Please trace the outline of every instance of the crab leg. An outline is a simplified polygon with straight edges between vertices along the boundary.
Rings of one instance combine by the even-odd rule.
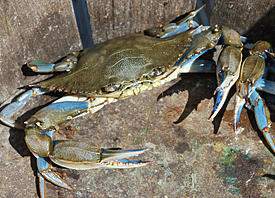
[[[52,137],[54,132],[58,129],[60,124],[66,121],[86,113],[89,111],[94,112],[103,107],[109,101],[105,98],[98,98],[94,100],[85,97],[71,96],[65,96],[54,102],[48,106],[35,113],[26,123],[25,135],[25,141],[29,149],[37,159],[38,173],[41,197],[46,197],[45,183],[45,179],[59,186],[72,191],[72,187],[65,182],[58,174],[51,170],[51,164],[44,158],[49,157],[50,160],[59,165],[70,168],[77,169],[106,168],[133,168],[147,165],[152,162],[144,161],[135,161],[122,159],[135,156],[152,149],[123,150],[112,148],[99,148],[83,142],[70,140],[58,141],[53,141]]]
[[[69,185],[55,172],[51,170],[51,164],[46,161],[45,158],[41,157],[38,157],[37,160],[38,173],[39,183],[40,198],[45,198],[46,196],[46,188],[45,179],[58,186],[64,188],[68,190],[73,190],[73,188]]]
[[[32,116],[29,120],[25,122],[28,126],[29,125],[33,124],[39,127],[43,130],[47,130],[53,127],[57,129],[58,129],[59,125],[67,121],[84,114],[88,113],[90,101],[85,97],[71,96],[65,96],[55,101],[49,105],[42,109]]]
[[[235,101],[234,116],[234,122],[233,127],[234,125],[234,131],[237,131],[237,128],[239,120],[241,113],[241,112],[243,108],[246,103],[245,98],[240,97],[237,93]]]
[[[196,29],[200,30],[201,28],[201,34],[196,35],[192,41],[191,44],[191,46],[187,49],[183,55],[180,60],[175,63],[174,67],[178,67],[178,66],[182,67],[186,67],[184,66],[191,64],[199,57],[205,53],[209,50],[215,47],[220,37],[220,33],[214,29],[202,26],[203,27],[200,26]]]
[[[275,140],[271,133],[270,133],[269,129],[271,125],[270,114],[268,109],[265,104],[263,100],[257,92],[255,89],[250,96],[249,99],[253,108],[256,120],[258,127],[263,134],[267,142],[274,153],[275,153]]]
[[[222,81],[215,91],[214,95],[218,92],[215,104],[212,112],[209,118],[212,121],[218,113],[222,107],[226,99],[231,88],[239,78],[241,66],[242,54],[240,49],[232,46],[227,46],[222,52],[219,59],[217,69],[217,77],[218,81]]]
[[[60,141],[56,143],[53,150],[49,156],[52,161],[60,166],[72,169],[83,170],[97,168],[132,168],[144,166],[153,163],[149,161],[135,161],[123,159],[129,157],[136,156],[147,151],[151,151],[152,149],[125,150],[123,150],[112,148],[99,148],[89,144],[83,142],[77,141],[65,140],[67,141]],[[45,179],[58,186],[64,188],[68,190],[73,190],[73,188],[69,185],[55,172],[51,170],[51,164],[42,157],[38,157],[37,160],[39,181],[40,197],[44,198],[46,195]]]
[[[30,99],[33,96],[41,95],[45,93],[42,89],[38,88],[33,88],[29,90],[20,95],[16,100],[5,107],[0,113],[0,121],[7,125],[11,127],[15,127],[15,122],[12,118],[14,114],[25,106],[25,105]]]
[[[27,62],[27,66],[35,72],[44,73],[56,72],[69,71],[74,67],[78,60],[77,57],[79,53],[77,52],[73,52],[73,53],[64,58],[61,62],[54,64],[50,64],[40,61],[32,61],[28,63]]]
[[[215,71],[215,63],[213,61],[205,60],[200,60],[196,59],[195,61],[188,63],[190,64],[186,64],[180,69],[180,73],[214,73]]]
[[[89,144],[83,142],[70,140],[65,141],[61,141],[55,144],[53,150],[49,156],[52,161],[60,166],[72,169],[76,169],[81,170],[97,168],[132,168],[144,166],[151,163],[150,161],[135,161],[123,159],[139,155],[145,152],[153,150],[151,149],[124,150],[120,150],[119,148],[99,148]]]
[[[195,28],[199,26],[199,24],[195,21],[193,19],[197,14],[199,12],[206,6],[204,4],[203,6],[191,12],[184,18],[179,21],[165,25],[160,27],[154,28],[145,31],[151,36],[153,36],[161,38],[168,38],[186,31],[190,29],[191,28]]]
[[[110,103],[116,101],[115,99],[111,98],[102,98],[90,99],[86,97],[82,97],[73,95],[69,96],[65,96],[55,101],[49,105],[39,111],[26,122],[28,124],[39,124],[42,129],[48,129],[52,127],[58,128],[59,125],[64,122],[86,114],[90,112],[94,113],[101,109],[105,105]]]
[[[160,35],[156,35],[159,36],[161,38],[166,38],[171,37],[175,35],[179,34],[188,30],[191,28],[194,28],[199,26],[200,25],[196,22],[192,20],[193,21],[189,21],[181,23],[178,26],[176,23],[172,23],[167,25],[163,27],[164,33],[163,31]]]
[[[255,85],[256,89],[267,93],[275,95],[275,81],[272,81],[261,79],[257,81]]]

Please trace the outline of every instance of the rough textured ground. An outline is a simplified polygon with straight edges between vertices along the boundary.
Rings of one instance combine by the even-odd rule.
[[[78,139],[98,145],[107,147],[138,148],[153,148],[153,151],[144,154],[138,159],[147,160],[154,160],[153,164],[146,167],[126,170],[97,170],[79,171],[57,168],[67,181],[73,185],[75,191],[66,191],[47,182],[48,197],[64,197],[68,198],[95,197],[212,197],[222,198],[239,197],[274,198],[275,188],[274,156],[262,142],[262,137],[258,135],[253,115],[244,110],[241,116],[239,133],[235,134],[233,130],[232,117],[234,102],[234,95],[228,102],[227,106],[213,123],[207,121],[214,103],[213,95],[216,85],[215,75],[209,74],[184,74],[174,81],[163,86],[143,93],[138,96],[123,100],[105,107],[100,112],[77,119],[63,125],[56,135],[57,139]],[[22,1],[20,5],[13,3],[5,4],[0,2],[0,24],[7,24],[0,31],[1,38],[0,59],[0,86],[0,103],[19,92],[16,88],[38,79],[38,76],[22,76],[21,67],[25,61],[35,58],[47,61],[54,61],[69,52],[80,48],[80,43],[70,6],[66,1],[51,1],[44,5],[30,1]],[[29,152],[24,142],[24,131],[16,130],[0,125],[0,197],[37,197],[35,174],[36,167],[34,158]],[[43,96],[32,99],[25,109],[18,113],[20,123],[33,113],[32,109],[51,101],[55,98],[48,96]],[[254,14],[264,10],[257,19],[274,16],[274,2],[261,7],[253,1],[248,2]],[[212,16],[238,27],[233,23],[236,10],[228,9],[231,15],[219,15],[222,5],[229,5],[228,1],[217,1],[213,8],[218,14]],[[174,1],[162,2],[158,5],[167,6],[174,5]],[[112,31],[119,31],[119,22],[114,24]],[[249,6],[243,8],[240,14],[244,17]],[[99,14],[95,17],[108,27]],[[273,34],[271,25],[270,31],[267,35]],[[114,12],[113,18],[119,14]],[[132,32],[138,29],[130,28]],[[271,131],[275,131],[274,125]],[[102,36],[102,40],[107,38]]]

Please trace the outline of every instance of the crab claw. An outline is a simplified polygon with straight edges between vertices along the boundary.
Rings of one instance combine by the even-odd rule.
[[[111,149],[113,148],[108,149],[102,148],[103,151],[101,155],[102,158],[100,164],[101,165],[106,168],[131,168],[143,166],[153,163],[150,161],[137,161],[122,159],[125,158],[126,158],[139,155],[140,154],[147,151],[151,151],[153,149],[145,149],[129,150]]]
[[[241,66],[242,54],[240,49],[232,46],[227,46],[222,52],[219,59],[217,69],[217,76],[218,82],[221,82],[219,86],[217,88],[214,93],[214,96],[217,92],[217,98],[212,112],[209,118],[210,121],[212,121],[221,109],[226,99],[231,88],[235,83],[239,77],[240,73]]]
[[[38,173],[39,185],[40,196],[41,198],[45,198],[46,196],[46,188],[45,179],[58,186],[64,188],[68,190],[73,190],[73,188],[62,179],[58,174],[58,173],[51,170],[51,164],[45,160],[46,159],[42,157],[38,157],[37,160]]]
[[[99,148],[89,144],[83,142],[75,141],[62,141],[55,143],[53,151],[49,156],[52,161],[57,164],[64,167],[74,169],[81,169],[106,168],[132,168],[144,166],[153,163],[150,161],[138,161],[126,160],[122,158],[127,158],[139,155],[147,151],[151,151],[152,149],[125,150],[117,148]]]
[[[273,137],[269,130],[271,126],[270,114],[268,108],[267,108],[265,103],[256,90],[254,90],[249,97],[249,99],[250,101],[254,111],[255,117],[258,127],[263,134],[267,142],[274,153],[275,153],[275,142]]]
[[[230,90],[233,85],[229,84],[223,85],[225,83],[223,83],[218,87],[217,87],[214,93],[215,96],[217,93],[217,96],[215,104],[212,112],[208,120],[210,121],[214,121],[213,120],[218,113],[222,107],[227,97]]]
[[[235,133],[237,131],[237,127],[239,122],[239,117],[240,119],[241,112],[246,102],[245,98],[240,97],[237,93],[235,101],[234,116],[234,122],[233,127],[234,125],[234,129]]]
[[[92,145],[83,142],[70,140],[63,141],[54,141],[53,151],[49,155],[49,159],[56,164],[67,168],[80,170],[98,168],[132,168],[144,166],[153,163],[149,161],[135,161],[123,159],[126,158],[136,156],[147,151],[151,151],[152,149],[123,150],[116,148],[98,148]],[[64,188],[68,190],[73,190],[73,188],[68,184],[60,177],[58,173],[51,170],[51,162],[49,162],[43,157],[39,157],[34,154],[37,158],[38,174],[39,181],[40,197],[44,198],[46,195],[45,179],[58,186]],[[48,135],[52,137],[52,134]]]
[[[270,50],[265,50],[265,53],[269,54],[274,57],[275,57],[275,53],[268,51]]]

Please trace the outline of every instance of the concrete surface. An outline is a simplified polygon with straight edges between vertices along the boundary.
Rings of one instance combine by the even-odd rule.
[[[209,74],[185,74],[174,81],[134,97],[123,100],[105,107],[100,112],[77,119],[63,125],[56,135],[57,139],[78,139],[101,146],[110,147],[120,147],[129,149],[140,148],[154,148],[152,152],[145,153],[138,159],[155,161],[152,165],[141,168],[125,170],[99,170],[79,171],[57,168],[67,182],[73,185],[75,191],[66,191],[47,182],[48,197],[70,198],[93,197],[203,197],[229,198],[234,197],[256,198],[260,197],[265,198],[274,197],[275,187],[274,156],[262,142],[257,133],[253,117],[244,110],[241,116],[239,133],[235,134],[233,130],[232,117],[234,102],[234,95],[229,101],[225,111],[212,123],[207,121],[214,103],[213,95],[216,85],[215,75]],[[6,24],[0,31],[1,38],[0,59],[0,77],[1,81],[0,94],[2,102],[18,93],[18,88],[42,77],[36,76],[22,76],[21,67],[27,60],[37,59],[48,61],[55,61],[69,52],[80,48],[80,43],[70,3],[66,1],[50,1],[46,3],[34,1],[22,1],[18,4],[8,1],[0,3],[0,24]],[[0,197],[37,197],[36,183],[34,171],[36,167],[34,158],[30,154],[24,142],[24,132],[0,125]],[[133,31],[138,31],[159,22],[158,17],[169,21],[173,19],[167,16],[160,15],[156,18],[148,20],[155,22],[147,26],[148,18],[137,19],[137,23],[118,22],[131,17],[129,13],[124,10],[119,12],[126,15],[120,18],[115,18],[120,15],[115,10],[112,21],[113,25],[108,24],[109,18],[104,18],[103,7],[94,18],[102,23],[98,27],[107,30],[95,34],[97,42],[126,33],[120,31],[126,27]],[[26,108],[18,113],[20,123],[25,120],[33,113],[33,108],[52,101],[55,97],[47,96],[40,96],[30,101]],[[267,13],[273,13],[274,4],[259,7],[257,1],[248,1],[252,11],[261,9],[266,10],[250,24],[256,24],[258,19],[265,18]],[[140,1],[148,3],[169,6],[178,6],[174,1]],[[216,1],[212,15],[215,19],[215,12],[222,2],[226,5],[230,2],[226,1]],[[224,22],[232,19],[231,15],[222,15],[216,18]],[[132,15],[149,11],[140,6]],[[194,8],[194,4],[188,4],[188,9]],[[273,34],[271,28],[267,35]],[[126,10],[130,10],[129,6],[125,6]],[[236,24],[232,24],[237,28],[241,28]],[[88,2],[90,10],[92,5]],[[243,28],[245,24],[239,23]],[[275,131],[274,125],[271,132]]]

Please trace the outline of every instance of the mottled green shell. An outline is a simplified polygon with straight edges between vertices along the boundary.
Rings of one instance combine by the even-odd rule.
[[[241,68],[240,76],[238,81],[237,84],[238,90],[238,95],[243,98],[247,96],[249,86],[254,84],[260,77],[263,74],[264,70],[265,62],[264,64],[264,59],[257,55],[249,55],[245,60]]]
[[[265,56],[265,50],[271,50],[271,48],[272,48],[270,43],[266,41],[257,41],[254,45],[253,50],[252,48],[251,53],[257,55],[261,55]]]
[[[264,59],[256,55],[250,55],[250,56],[246,58],[241,69],[240,81],[245,82],[251,82],[253,85],[255,81],[258,80],[263,73],[264,71],[264,65],[265,67]]]
[[[239,48],[243,47],[243,45],[241,41],[241,38],[240,34],[236,31],[232,29],[225,26],[224,25],[221,29],[223,36],[223,40],[224,44],[230,45]]]
[[[218,84],[221,84],[223,80],[224,80],[222,76],[227,76],[232,75],[238,77],[239,72],[240,70],[242,58],[242,53],[240,49],[229,45],[224,49],[219,57],[219,59],[216,72],[217,76]]]
[[[192,30],[189,30],[170,39],[161,39],[143,35],[144,34],[133,34],[111,40],[87,49],[80,53],[77,65],[68,73],[64,73],[47,80],[39,83],[40,86],[46,88],[48,87],[58,89],[65,90],[69,92],[76,92],[83,93],[87,95],[91,95],[94,93],[98,93],[102,88],[111,84],[116,84],[140,80],[139,79],[143,76],[151,72],[156,68],[161,68],[161,70],[169,70],[185,51],[190,44]]]

